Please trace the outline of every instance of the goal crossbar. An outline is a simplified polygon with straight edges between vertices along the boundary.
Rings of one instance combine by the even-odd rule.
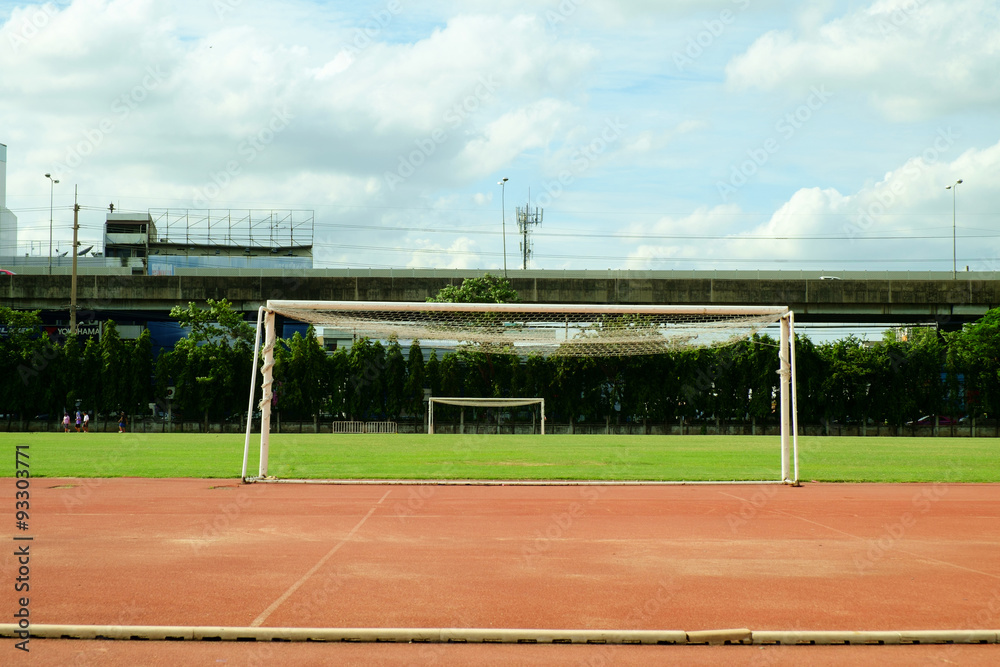
[[[350,331],[357,337],[448,342],[496,353],[521,355],[592,356],[652,355],[678,350],[732,344],[768,326],[780,324],[779,363],[779,404],[781,432],[781,483],[797,483],[799,477],[797,447],[797,417],[795,389],[794,314],[784,306],[530,304],[269,300],[259,311],[254,366],[252,371],[250,405],[254,405],[258,351],[262,356],[260,412],[261,426],[259,469],[257,477],[247,474],[252,414],[249,410],[242,477],[246,480],[267,479],[270,422],[277,315],[300,322]]]
[[[630,304],[555,304],[414,302],[335,301],[294,300],[267,300],[266,309],[278,311],[295,310],[326,310],[396,312],[477,312],[532,313],[647,314],[652,313],[700,315],[759,315],[763,314],[780,315],[790,312],[787,307],[777,306],[682,305]]]
[[[415,302],[333,302],[273,300],[266,307],[291,319],[378,339],[434,341],[435,347],[482,347],[490,352],[550,356],[620,356],[658,354],[670,350],[730,344],[764,327],[774,324],[788,312],[786,308],[771,306],[709,306],[447,303]]]

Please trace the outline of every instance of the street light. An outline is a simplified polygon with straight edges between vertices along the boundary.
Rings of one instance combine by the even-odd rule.
[[[54,184],[60,183],[58,179],[53,179],[48,172],[44,176],[50,180],[50,224],[49,247],[48,268],[48,272],[51,276],[52,270],[52,249],[53,227],[53,206]]]
[[[946,190],[949,189],[953,191],[953,280],[957,278],[957,267],[956,244],[956,197],[957,185],[963,183],[963,179],[958,179],[955,183],[946,187]]]
[[[509,179],[505,177],[497,183],[500,184],[502,188],[502,219],[503,241],[503,253],[504,275],[505,279],[507,276],[506,247],[505,222],[505,206],[504,202],[505,190],[505,184]]]

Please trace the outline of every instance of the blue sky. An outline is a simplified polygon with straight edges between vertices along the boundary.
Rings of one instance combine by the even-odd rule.
[[[504,226],[509,268],[521,266],[515,206],[543,206],[544,221],[534,234],[530,269],[667,269],[952,270],[952,210],[955,203],[958,269],[996,271],[1000,255],[1000,8],[989,0],[844,2],[587,0],[540,2],[336,2],[217,0],[203,3],[93,0],[27,5],[0,0],[0,142],[8,145],[8,205],[19,217],[20,252],[47,253],[49,173],[61,181],[55,191],[57,239],[68,245],[73,185],[79,185],[84,244],[99,243],[104,206],[113,201],[120,210],[159,208],[291,208],[316,210],[316,267],[501,268]],[[961,177],[957,192],[944,189]]]

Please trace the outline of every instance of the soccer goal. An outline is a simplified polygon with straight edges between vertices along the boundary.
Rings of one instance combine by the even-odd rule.
[[[259,311],[248,413],[253,414],[258,367],[258,354],[262,354],[260,410],[261,418],[259,469],[257,475],[248,475],[252,419],[247,422],[242,478],[248,481],[268,479],[268,465],[276,319],[278,315],[295,321],[353,332],[355,336],[386,340],[394,336],[400,340],[417,340],[434,347],[465,347],[496,354],[563,356],[616,356],[661,354],[684,349],[730,345],[774,325],[780,326],[777,371],[779,375],[780,478],[773,482],[792,484],[798,482],[797,427],[795,381],[794,315],[788,308],[773,306],[709,306],[529,304],[269,300]]]
[[[511,408],[540,405],[540,434],[545,435],[545,417],[544,398],[537,397],[533,398],[475,398],[453,397],[432,397],[428,398],[428,434],[434,434],[435,430],[434,411],[434,404],[458,406],[463,408],[461,420],[460,432],[464,432],[464,407]],[[500,417],[498,411],[497,424],[497,432],[501,430]],[[534,432],[534,424],[532,424],[532,432]]]

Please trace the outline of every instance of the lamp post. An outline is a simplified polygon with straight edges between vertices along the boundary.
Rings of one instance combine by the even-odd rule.
[[[58,179],[53,179],[48,172],[44,176],[50,180],[50,226],[49,245],[48,268],[48,272],[51,276],[52,264],[52,250],[53,228],[53,206],[54,184],[60,183]]]
[[[506,246],[505,223],[505,204],[504,200],[505,192],[505,184],[509,179],[505,177],[497,183],[500,184],[502,188],[502,222],[503,244],[503,255],[504,277],[507,277]]]
[[[958,179],[955,183],[946,187],[946,189],[952,190],[953,194],[953,280],[957,278],[957,265],[956,242],[956,197],[957,185],[963,183],[963,179]]]

